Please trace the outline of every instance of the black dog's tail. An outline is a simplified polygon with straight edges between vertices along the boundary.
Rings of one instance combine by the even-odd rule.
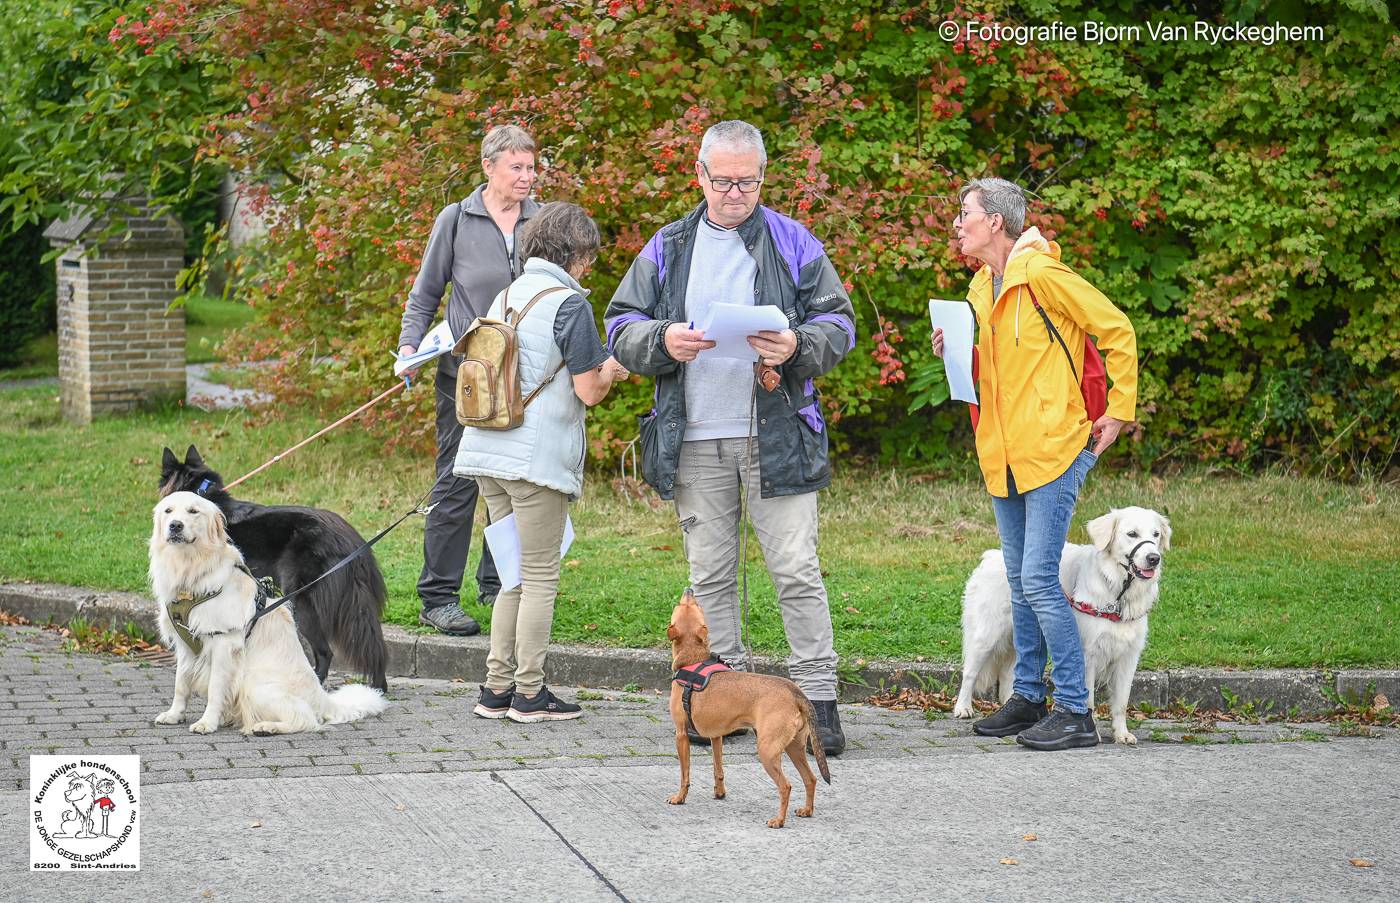
[[[387,652],[381,625],[387,594],[387,587],[372,551],[366,551],[349,565],[311,589],[308,594],[320,594],[326,596],[324,604],[318,604],[318,611],[329,625],[328,638],[336,654],[365,677],[370,686],[387,692],[386,676]]]

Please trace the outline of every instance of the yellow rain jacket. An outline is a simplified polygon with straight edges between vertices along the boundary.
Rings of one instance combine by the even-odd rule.
[[[977,452],[987,489],[996,497],[1008,497],[1007,468],[1012,472],[1019,494],[1044,486],[1062,475],[1087,444],[1091,428],[1075,373],[1083,374],[1084,336],[1090,333],[1105,356],[1108,378],[1107,415],[1128,422],[1134,421],[1137,395],[1137,342],[1131,322],[1101,292],[1060,262],[1060,248],[1033,227],[1026,229],[1013,247],[1004,272],[1000,296],[994,299],[991,266],[984,266],[972,279],[967,296],[976,313],[978,334],[980,421],[976,433]],[[1027,283],[1062,336],[1074,360],[1074,371],[1033,305]]]

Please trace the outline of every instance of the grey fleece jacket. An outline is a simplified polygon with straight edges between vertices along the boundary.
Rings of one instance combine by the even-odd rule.
[[[504,237],[485,207],[483,196],[485,185],[480,185],[463,201],[450,205],[440,212],[432,228],[421,266],[402,318],[399,345],[418,345],[431,327],[448,283],[452,286],[446,317],[455,338],[459,337],[476,317],[485,314],[496,296],[520,275],[523,265],[516,254],[508,253]],[[534,199],[522,200],[520,215],[513,232],[515,248],[519,248],[526,223],[541,207]],[[443,355],[441,366],[455,372],[455,355]]]

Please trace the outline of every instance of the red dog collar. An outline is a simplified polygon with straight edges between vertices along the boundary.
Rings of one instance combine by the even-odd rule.
[[[1121,622],[1123,619],[1120,613],[1100,610],[1087,603],[1075,599],[1071,597],[1066,596],[1072,608],[1089,615],[1106,619],[1115,622]]]

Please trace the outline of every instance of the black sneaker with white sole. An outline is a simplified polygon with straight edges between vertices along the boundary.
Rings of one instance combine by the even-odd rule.
[[[1100,742],[1093,714],[1089,712],[1078,714],[1056,708],[1048,715],[1033,726],[1017,734],[1016,742],[1031,749],[1050,751],[1097,746]]]
[[[987,717],[974,722],[972,726],[973,732],[981,736],[1000,737],[1016,735],[1035,725],[1049,714],[1045,701],[1033,702],[1015,692],[1001,706],[998,711]]]
[[[520,723],[531,723],[552,720],[568,720],[580,717],[582,712],[581,706],[561,700],[544,686],[534,697],[525,697],[517,691],[513,694],[507,715],[511,720]]]
[[[484,718],[497,720],[507,718],[510,707],[514,694],[514,685],[503,691],[497,692],[482,684],[480,688],[480,695],[479,700],[473,710],[474,714]]]

